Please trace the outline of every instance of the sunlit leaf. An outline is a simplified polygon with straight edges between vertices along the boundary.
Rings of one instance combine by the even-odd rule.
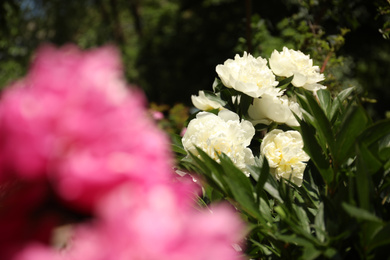
[[[332,103],[331,96],[329,91],[325,89],[321,89],[317,91],[318,98],[322,108],[324,111],[328,119],[331,120],[330,114],[331,112]]]

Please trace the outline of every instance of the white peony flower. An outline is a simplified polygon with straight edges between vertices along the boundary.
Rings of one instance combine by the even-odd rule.
[[[261,96],[265,93],[268,93],[272,95],[280,95],[282,94],[279,89],[275,88],[278,84],[273,73],[267,66],[267,60],[260,57],[256,58],[245,52],[242,58],[237,54],[233,60],[231,59],[226,60],[223,65],[217,65],[216,71],[222,82],[226,87],[235,89],[248,95],[255,98]]]
[[[291,50],[286,47],[283,47],[283,51],[279,53],[278,51],[274,50],[269,60],[270,66],[272,70],[276,75],[280,76],[289,77],[294,76],[291,83],[296,87],[302,87],[308,90],[312,91],[316,91],[320,89],[327,88],[317,82],[324,80],[324,75],[320,74],[320,70],[318,66],[313,66],[313,61],[308,54],[306,55],[300,51]]]
[[[207,111],[207,110],[220,109],[223,107],[222,104],[216,101],[212,100],[206,96],[204,91],[199,91],[199,92],[198,96],[194,95],[191,96],[191,99],[194,106],[200,110]]]
[[[251,118],[251,122],[255,125],[259,123],[269,125],[273,121],[278,123],[282,123],[286,124],[290,126],[299,126],[298,122],[291,111],[292,111],[302,119],[302,113],[300,109],[299,104],[293,99],[286,96],[278,97],[265,94],[260,98],[254,99],[253,104],[249,106],[248,113],[249,117]]]
[[[278,129],[274,129],[265,136],[260,147],[261,154],[266,157],[272,170],[272,172],[278,180],[281,178],[289,179],[298,186],[302,186],[303,174],[306,166],[306,162],[311,158],[303,151],[303,142],[301,134],[297,131],[288,131],[284,132]]]
[[[183,137],[182,142],[185,150],[199,156],[196,150],[195,146],[199,147],[215,160],[219,162],[218,154],[225,153],[235,164],[240,169],[249,177],[249,173],[246,169],[246,165],[254,165],[254,157],[251,150],[248,147],[255,133],[255,130],[253,126],[249,121],[245,120],[240,121],[239,116],[233,112],[228,110],[221,110],[217,115],[207,112],[202,112],[198,113],[195,119],[191,120]]]

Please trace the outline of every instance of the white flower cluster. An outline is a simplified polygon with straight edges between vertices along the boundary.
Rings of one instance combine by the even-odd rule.
[[[212,86],[216,95],[211,98],[202,91],[196,96],[191,97],[195,107],[203,111],[220,110],[218,116],[211,113],[201,112],[189,124],[182,141],[185,149],[197,156],[195,146],[199,147],[214,159],[218,161],[218,154],[224,153],[230,157],[235,164],[249,176],[246,165],[255,163],[252,151],[248,148],[255,133],[253,125],[262,124],[268,125],[274,122],[297,128],[299,124],[295,116],[302,118],[302,112],[294,97],[287,96],[284,90],[278,87],[280,77],[292,77],[290,88],[301,87],[314,92],[325,87],[317,83],[324,80],[324,75],[319,72],[319,66],[313,66],[313,59],[299,51],[291,50],[285,47],[282,52],[274,51],[269,60],[269,67],[266,60],[260,57],[256,58],[245,52],[242,57],[237,54],[234,59],[228,59],[222,64],[216,66],[216,71],[224,87],[238,91],[237,95],[231,96],[230,106],[241,106],[242,96],[246,95],[253,99],[246,113],[248,120],[240,120],[238,115],[230,111],[231,107],[224,107],[227,101],[220,100],[220,93]],[[300,187],[302,183],[304,170],[309,157],[303,150],[303,142],[300,133],[296,131],[289,131],[285,132],[276,129],[266,134],[261,144],[260,153],[267,158],[274,174],[277,179],[284,178],[289,179]]]
[[[191,120],[183,137],[182,142],[185,149],[193,154],[198,156],[198,153],[195,147],[197,146],[205,152],[212,158],[217,161],[219,161],[218,155],[225,153],[235,164],[239,168],[249,177],[249,173],[246,169],[247,165],[254,165],[254,157],[251,150],[248,147],[255,133],[255,130],[252,124],[246,120],[240,120],[238,115],[228,110],[222,110],[217,115],[207,112],[202,112],[198,113],[195,119]]]

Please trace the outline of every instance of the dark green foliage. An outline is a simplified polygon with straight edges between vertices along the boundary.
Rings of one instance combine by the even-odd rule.
[[[376,118],[384,118],[388,107],[386,101],[390,99],[388,69],[390,62],[390,45],[388,40],[390,15],[390,5],[387,0],[340,0],[336,1],[322,0],[284,0],[266,1],[212,0],[193,1],[185,0],[132,0],[128,1],[118,0],[61,1],[57,0],[7,0],[0,3],[0,87],[25,74],[31,55],[40,44],[50,42],[59,45],[70,42],[75,43],[84,49],[113,43],[121,49],[126,75],[129,81],[142,87],[147,93],[149,100],[172,105],[177,102],[183,102],[189,105],[191,101],[189,97],[212,83],[210,79],[215,77],[215,66],[251,48],[253,55],[268,58],[272,50],[287,47],[300,50],[311,55],[315,62],[326,75],[325,85],[334,92],[353,86],[364,93],[364,105],[368,112]],[[248,14],[252,14],[252,20],[248,23]]]

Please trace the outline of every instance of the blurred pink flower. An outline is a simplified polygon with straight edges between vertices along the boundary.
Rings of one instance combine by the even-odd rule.
[[[232,208],[226,205],[220,205],[207,209],[198,209],[194,207],[195,199],[188,188],[178,191],[174,185],[162,185],[149,189],[138,189],[123,187],[114,191],[99,207],[99,219],[89,226],[85,225],[79,227],[76,231],[69,247],[60,253],[34,245],[22,252],[16,260],[29,260],[38,259],[42,260],[57,259],[61,255],[61,259],[78,260],[113,259],[178,260],[209,260],[222,259],[226,260],[243,259],[242,252],[237,252],[232,245],[239,243],[243,238],[243,224]],[[47,252],[51,251],[51,255]]]
[[[45,46],[39,50],[26,78],[15,83],[4,92],[0,105],[0,180],[7,180],[11,174],[26,179],[50,179],[63,199],[85,210],[89,210],[100,196],[123,181],[128,180],[148,185],[171,177],[171,156],[167,139],[146,115],[144,94],[133,88],[128,88],[123,79],[121,62],[117,50],[111,46],[83,52],[74,46],[66,46],[59,49],[49,46]]]
[[[145,99],[142,93],[134,88],[129,88],[123,79],[121,62],[117,50],[111,46],[83,52],[73,45],[57,49],[47,45],[38,51],[28,75],[5,90],[0,101],[0,229],[2,233],[0,240],[0,259],[24,260],[70,260],[149,259],[174,260],[241,259],[241,254],[232,247],[243,239],[243,224],[232,208],[222,205],[202,210],[196,207],[196,193],[200,188],[193,182],[175,182],[173,171],[173,160],[168,140],[164,133],[154,124],[145,107]],[[70,240],[66,239],[67,247],[60,251],[51,246],[55,228],[69,223],[75,228]]]

